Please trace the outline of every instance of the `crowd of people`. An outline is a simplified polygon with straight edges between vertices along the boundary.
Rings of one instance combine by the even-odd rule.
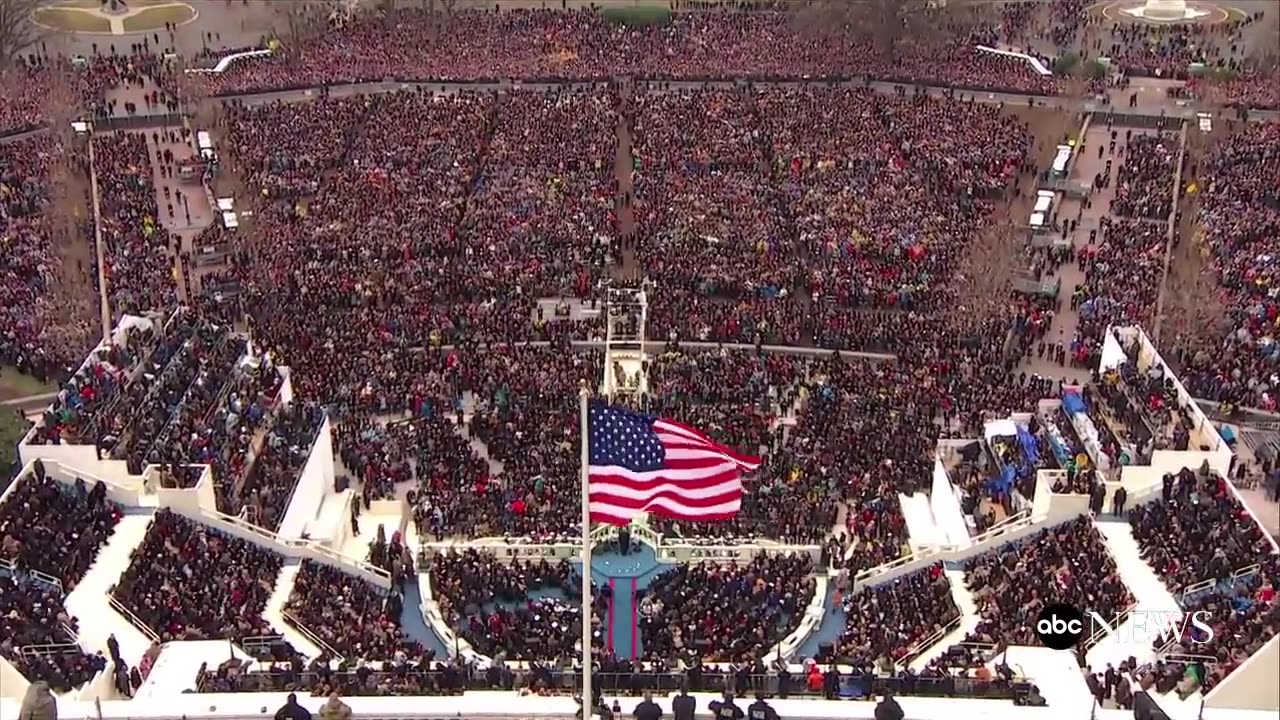
[[[1167,649],[1176,655],[1192,655],[1213,660],[1191,666],[1178,662],[1171,662],[1152,668],[1153,681],[1159,685],[1176,679],[1175,687],[1183,697],[1198,688],[1206,693],[1249,658],[1280,632],[1280,604],[1277,600],[1276,590],[1280,585],[1280,560],[1273,554],[1262,562],[1259,571],[1230,585],[1183,601],[1183,610],[1189,613],[1204,612],[1213,631],[1212,640],[1206,637],[1193,625]],[[1156,688],[1166,692],[1169,688]]]
[[[966,579],[981,617],[980,623],[966,640],[999,645],[1040,645],[1035,632],[1036,620],[1041,610],[1052,604],[1061,603],[1090,610],[1105,618],[1114,618],[1133,604],[1133,596],[1125,585],[1104,541],[1090,518],[1083,516],[979,556],[967,563]]]
[[[537,661],[573,657],[582,633],[581,608],[581,579],[566,560],[553,564],[545,560],[503,562],[490,553],[469,549],[463,551],[437,554],[430,559],[428,568],[433,594],[447,623],[482,656],[509,661]],[[602,648],[606,641],[600,618],[607,617],[611,601],[606,590],[593,588],[592,648]]]
[[[815,592],[814,565],[810,556],[760,553],[747,564],[722,564],[711,561],[680,565],[656,576],[642,594],[639,626],[643,659],[694,662],[752,662],[766,655],[798,625]]]
[[[1135,537],[1143,551],[1143,558],[1174,591],[1208,580],[1226,580],[1236,571],[1265,561],[1275,554],[1273,546],[1260,527],[1230,488],[1226,479],[1214,473],[1184,468],[1177,473],[1164,475],[1161,501],[1144,504],[1129,510],[1129,520]]]
[[[78,164],[68,161],[72,151],[56,136],[43,136],[0,145],[0,227],[4,227],[5,247],[0,272],[0,361],[45,382],[61,382],[94,344],[93,311],[87,291],[89,267],[85,260],[76,258],[71,245],[87,246],[74,219],[65,214],[68,204],[63,199],[73,195],[76,183],[69,182],[69,174],[79,172]],[[80,198],[70,197],[71,204]]]
[[[1143,134],[1131,137],[1126,143],[1123,160],[1116,178],[1116,192],[1110,207],[1112,215],[1139,219],[1164,220],[1168,218],[1172,210],[1173,187],[1178,151],[1174,138],[1158,133],[1154,135]]]
[[[1280,315],[1280,306],[1275,299],[1277,239],[1280,235],[1280,206],[1277,199],[1277,169],[1280,165],[1280,123],[1258,123],[1243,127],[1215,143],[1204,166],[1198,169],[1200,187],[1200,218],[1206,246],[1211,250],[1211,270],[1218,286],[1216,301],[1222,302],[1222,319],[1212,318],[1210,337],[1195,336],[1191,327],[1182,328],[1174,317],[1174,329],[1184,329],[1189,335],[1178,348],[1182,368],[1181,379],[1193,396],[1231,404],[1275,410],[1279,401],[1273,377],[1280,348],[1273,338],[1276,318]]]
[[[961,616],[953,598],[950,583],[941,564],[935,564],[844,597],[845,629],[834,645],[830,657],[817,657],[820,662],[835,662],[859,668],[874,668],[892,674],[896,663],[905,662],[921,650],[920,643],[944,631]]]
[[[394,587],[390,593],[369,582],[326,564],[305,560],[294,581],[293,590],[284,608],[286,622],[297,624],[323,643],[322,648],[333,652],[343,658],[403,664],[407,661],[419,662],[426,651],[419,643],[407,637],[400,625],[400,612],[403,607],[403,598]]]
[[[352,19],[337,33],[325,33],[262,62],[235,65],[227,72],[208,77],[213,94],[229,94],[395,78],[401,81],[490,81],[513,77],[528,80],[603,80],[621,75],[674,80],[733,77],[792,78],[871,76],[880,79],[1048,94],[1060,90],[1053,77],[1040,76],[1026,62],[974,49],[977,38],[959,28],[947,38],[933,42],[904,39],[888,52],[881,44],[851,33],[831,32],[832,20],[811,22],[786,12],[760,11],[675,14],[663,28],[633,28],[614,24],[594,10],[524,10],[455,13],[447,18],[415,9]]]
[[[227,535],[166,509],[162,509],[155,514],[143,540],[133,552],[129,566],[111,591],[112,596],[164,641],[229,639],[235,641],[248,637],[274,636],[279,634],[263,616],[266,602],[273,591],[284,558],[255,543]]]
[[[101,654],[90,655],[77,645],[78,620],[66,612],[63,600],[87,572],[121,516],[120,508],[106,498],[105,485],[97,482],[91,489],[79,478],[70,487],[46,475],[43,465],[38,462],[30,473],[21,477],[0,506],[0,558],[12,564],[12,572],[0,579],[0,653],[30,681],[45,680],[57,692],[65,692],[84,684],[107,666]],[[30,646],[56,646],[35,652],[23,651]]]
[[[269,417],[270,428],[255,459],[237,488],[233,484],[237,478],[231,477],[220,480],[225,485],[230,485],[218,498],[223,504],[220,511],[236,516],[247,511],[250,522],[272,531],[278,530],[283,521],[295,488],[325,420],[325,411],[319,404],[295,402],[279,408]]]
[[[177,303],[177,290],[169,251],[173,242],[168,231],[161,223],[153,174],[152,155],[143,134],[122,132],[111,135],[97,135],[93,138],[95,166],[100,204],[101,232],[104,249],[105,276],[112,310],[117,316],[123,313],[139,314],[174,307]]]

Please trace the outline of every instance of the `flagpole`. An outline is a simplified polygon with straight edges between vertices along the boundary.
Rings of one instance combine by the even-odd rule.
[[[591,651],[592,627],[591,561],[589,491],[588,487],[590,458],[588,445],[589,423],[589,392],[587,384],[584,380],[580,385],[581,504],[582,508],[581,550],[582,568],[582,686],[583,720],[590,720],[593,715],[591,672],[592,668],[592,655]]]

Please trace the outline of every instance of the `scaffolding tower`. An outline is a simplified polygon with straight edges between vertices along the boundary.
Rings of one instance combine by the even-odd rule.
[[[604,375],[600,391],[605,397],[623,399],[648,395],[648,363],[645,347],[648,297],[654,287],[647,279],[638,286],[607,285],[605,302],[606,322]]]

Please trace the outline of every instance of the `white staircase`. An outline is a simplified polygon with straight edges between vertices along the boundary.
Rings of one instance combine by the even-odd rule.
[[[965,637],[976,629],[981,619],[973,596],[965,583],[965,574],[963,570],[946,570],[945,573],[949,582],[952,596],[961,614],[960,624],[930,648],[923,652],[909,663],[909,668],[918,671],[923,669],[934,659],[951,647],[964,641]]]
[[[928,496],[922,492],[909,495],[899,493],[900,506],[908,532],[909,543],[913,549],[925,546],[944,544],[945,539],[934,520]]]
[[[293,589],[296,577],[300,569],[300,563],[295,561],[285,563],[279,574],[273,592],[266,602],[263,616],[276,631],[280,632],[284,639],[308,660],[313,659],[321,654],[321,650],[294,627],[283,620],[283,610]]]
[[[1046,647],[1009,646],[1004,654],[1004,659],[1015,672],[1032,679],[1052,710],[1047,716],[1054,718],[1093,718],[1093,698],[1088,689],[1084,676],[1077,664],[1075,653],[1053,650]]]
[[[131,552],[141,544],[152,521],[152,515],[124,515],[82,580],[65,598],[65,608],[79,620],[79,637],[81,646],[91,652],[100,650],[106,653],[108,636],[114,635],[119,644],[122,659],[132,667],[137,665],[151,644],[151,639],[111,606],[108,601],[108,590],[117,583],[129,565]]]
[[[1134,613],[1166,613],[1165,617],[1181,616],[1181,608],[1160,579],[1140,555],[1140,548],[1133,536],[1129,524],[1124,522],[1094,522],[1095,526],[1102,536],[1124,582],[1136,599]],[[1133,629],[1134,620],[1128,620],[1121,626],[1116,628],[1116,637],[1103,639],[1089,651],[1086,657],[1091,668],[1097,672],[1104,671],[1108,663],[1115,667],[1132,655],[1140,666],[1155,657],[1148,631],[1151,624],[1147,619],[1158,616],[1145,615],[1137,620],[1143,629],[1139,632]]]

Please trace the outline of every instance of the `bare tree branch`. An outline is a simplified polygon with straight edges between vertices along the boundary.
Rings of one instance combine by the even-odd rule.
[[[9,66],[24,49],[39,41],[42,35],[40,28],[32,20],[31,15],[41,5],[40,0],[0,0],[0,68]]]

